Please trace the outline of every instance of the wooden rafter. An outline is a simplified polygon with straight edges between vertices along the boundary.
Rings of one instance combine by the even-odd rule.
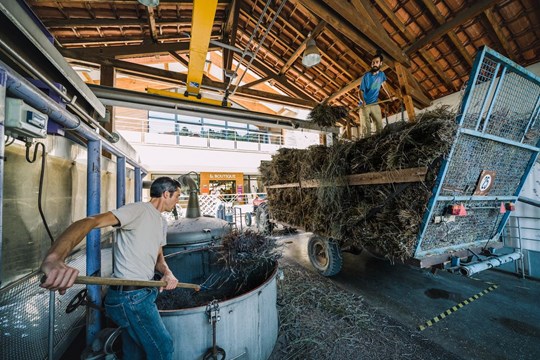
[[[405,26],[388,6],[384,0],[375,0],[380,9],[382,10],[387,19],[391,21],[398,30],[406,37],[408,41],[413,42],[416,38]],[[442,69],[430,53],[424,49],[420,49],[419,52],[420,54],[425,60],[433,69],[439,77],[445,84],[448,89],[458,90],[457,86],[454,85],[446,75]]]
[[[446,22],[442,21],[438,27],[425,36],[414,43],[405,50],[405,53],[410,55],[418,50],[431,43],[436,39],[446,34],[456,27],[459,26],[468,20],[475,17],[487,9],[493,6],[498,0],[479,0],[472,5],[460,11],[450,20]],[[425,5],[429,7],[433,6],[433,2],[426,0],[422,0]]]
[[[336,11],[338,12],[341,17],[345,19],[360,31],[378,47],[386,53],[397,62],[409,65],[410,59],[402,52],[393,40],[389,38],[385,32],[380,30],[383,26],[377,26],[378,21],[375,17],[370,5],[366,2],[358,0],[351,3],[341,0],[323,0]],[[358,16],[359,12],[363,16]]]
[[[351,82],[347,85],[343,87],[329,96],[324,100],[324,103],[328,103],[332,101],[342,95],[358,87],[359,87],[360,84],[363,76],[361,76],[361,77]]]
[[[238,24],[238,18],[240,10],[240,0],[233,0],[229,6],[227,18],[224,24],[223,29],[223,35],[222,39],[223,43],[235,46],[236,42],[236,36]],[[223,65],[222,67],[224,75],[223,79],[226,79],[226,73],[232,69],[233,56],[230,49],[223,49]]]
[[[79,57],[90,56],[88,57],[97,56],[101,56],[107,58],[137,57],[143,55],[166,53],[173,51],[179,53],[187,53],[189,50],[189,43],[185,42],[180,43],[174,43],[156,44],[150,43],[134,46],[119,46],[103,48],[87,48],[69,49],[73,52],[79,54]],[[216,49],[216,47],[211,47],[212,51]]]
[[[177,53],[173,51],[170,51],[169,54],[180,63],[186,67],[187,68],[189,64],[187,60],[186,60]]]
[[[296,3],[299,3],[309,11],[326,21],[330,25],[337,31],[348,38],[360,47],[367,51],[373,56],[376,52],[376,46],[354,27],[346,22],[340,20],[340,16],[330,9],[323,3],[313,0],[292,0]],[[408,65],[409,61],[403,61]]]
[[[503,33],[500,25],[495,18],[494,10],[490,8],[484,11],[484,14],[490,25],[491,29],[495,34],[501,46],[505,53],[504,55],[508,57],[513,60],[514,60],[509,42]]]
[[[152,7],[146,7],[148,19],[148,24],[151,37],[153,42],[157,44],[158,38],[157,30],[154,12],[154,8]]]
[[[140,77],[161,81],[173,84],[185,85],[187,78],[186,74],[156,68],[116,59],[107,59],[100,57],[87,57],[79,58],[76,53],[73,53],[68,50],[63,50],[64,57],[77,59],[101,65],[112,66],[122,72]],[[251,99],[262,100],[274,103],[299,107],[306,108],[313,108],[317,103],[313,101],[304,99],[294,98],[288,96],[251,89],[247,89],[237,88],[236,95]],[[206,77],[203,77],[202,88],[217,90],[225,90],[225,84],[221,82],[213,81]]]

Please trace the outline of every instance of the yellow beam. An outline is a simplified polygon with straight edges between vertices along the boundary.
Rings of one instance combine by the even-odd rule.
[[[218,0],[194,0],[192,19],[192,25],[190,45],[187,81],[187,90],[188,94],[198,95],[200,91],[203,75],[204,67],[209,46],[210,38],[215,16]]]
[[[169,97],[175,98],[188,101],[194,102],[214,105],[222,107],[223,105],[221,100],[205,98],[191,97],[186,97],[185,94],[181,94],[165,90],[161,90],[152,88],[147,88],[147,93],[152,94]],[[226,107],[231,107],[231,102],[227,101]]]

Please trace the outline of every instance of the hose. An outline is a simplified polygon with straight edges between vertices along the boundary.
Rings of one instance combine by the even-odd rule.
[[[42,150],[42,157],[40,175],[39,183],[38,200],[38,207],[43,223],[52,243],[54,243],[54,238],[50,230],[43,211],[42,206],[42,201],[43,187],[45,166],[47,153],[46,154],[45,143],[37,142],[34,150],[32,160],[30,157],[30,149],[33,143],[26,142],[26,160],[30,163],[34,163],[36,160],[38,148],[41,144]]]

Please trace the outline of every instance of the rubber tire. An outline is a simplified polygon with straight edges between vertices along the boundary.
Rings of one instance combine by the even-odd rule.
[[[245,214],[245,223],[247,227],[251,226],[252,224],[252,214],[248,212],[248,213]]]
[[[333,240],[314,234],[310,239],[308,243],[308,255],[311,263],[318,273],[324,276],[329,277],[333,276],[339,273],[341,270],[343,262],[343,258],[338,244]]]
[[[270,220],[270,216],[268,206],[266,203],[262,203],[257,207],[256,214],[256,222],[257,230],[261,233],[265,235],[269,235],[273,229],[273,225]]]

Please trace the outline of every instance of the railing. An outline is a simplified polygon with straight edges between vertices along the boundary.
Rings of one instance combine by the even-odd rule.
[[[199,203],[202,217],[203,215],[211,216],[216,216],[218,206],[222,203],[225,207],[225,212],[230,213],[234,212],[234,208],[240,208],[243,214],[253,211],[253,200],[256,198],[262,198],[266,197],[266,193],[248,193],[246,194],[224,194],[220,195],[202,194],[199,195]],[[177,206],[177,212],[180,218],[186,214],[184,213],[188,203],[188,196],[181,196],[181,197]],[[167,220],[174,220],[174,215],[171,213],[163,213]]]
[[[527,267],[529,275],[533,273],[532,264],[530,251],[539,252],[540,250],[540,228],[538,224],[540,224],[540,219],[535,217],[519,216],[511,216],[502,235],[503,235],[504,246],[519,249],[524,255],[520,262],[522,275],[525,276],[525,267]],[[516,267],[516,273],[521,272]]]
[[[283,135],[249,131],[246,130],[243,134],[239,134],[236,129],[229,129],[207,126],[203,126],[190,125],[189,128],[184,124],[171,121],[163,120],[134,119],[121,117],[116,117],[115,122],[116,129],[128,142],[136,143],[186,146],[195,147],[263,151],[273,152],[280,148],[284,145]]]

